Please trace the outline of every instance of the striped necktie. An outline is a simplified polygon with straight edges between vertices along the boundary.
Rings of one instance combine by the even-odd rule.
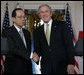
[[[20,30],[19,33],[23,42],[25,46],[25,48],[27,48],[25,38],[22,30]]]

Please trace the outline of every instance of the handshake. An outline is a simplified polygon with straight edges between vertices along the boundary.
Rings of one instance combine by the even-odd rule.
[[[39,57],[37,53],[35,52],[34,51],[33,56],[32,58],[34,62],[38,62],[39,61]]]

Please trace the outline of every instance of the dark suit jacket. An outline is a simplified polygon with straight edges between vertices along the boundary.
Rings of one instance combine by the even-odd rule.
[[[11,26],[13,27],[9,27],[6,31],[5,29],[2,33],[2,37],[6,37],[7,38],[9,50],[7,56],[6,54],[5,65],[5,73],[8,74],[29,74],[30,73],[31,75],[32,71],[32,66],[30,58],[30,56],[31,50],[30,52],[31,48],[31,39],[29,31],[28,31],[24,29],[23,30],[23,31],[25,38],[27,46],[27,49],[26,49],[22,40],[18,32],[14,26]]]
[[[50,39],[50,43],[49,47],[45,36],[44,30],[44,26],[43,25],[40,27],[34,30],[34,46],[35,50],[34,51],[40,56],[42,56],[41,65],[41,69],[43,74],[63,74],[67,73],[66,71],[68,63],[69,64],[74,64],[74,48],[72,39],[71,34],[68,28],[68,24],[67,26],[65,22],[61,22],[53,21],[52,23],[51,32]]]

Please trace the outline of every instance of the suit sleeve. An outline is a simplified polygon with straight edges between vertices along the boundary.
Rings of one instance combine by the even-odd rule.
[[[67,22],[63,22],[63,27],[62,25],[63,29],[63,37],[66,50],[67,58],[68,65],[69,64],[74,64],[72,65],[76,64],[74,62],[74,50],[73,39],[71,35],[70,30],[67,24],[65,23]]]
[[[28,47],[27,50],[28,48],[27,57],[30,58],[31,50],[31,36],[29,30],[28,33],[28,38],[26,39],[28,42],[27,41],[28,45],[27,43]]]
[[[4,30],[2,34],[2,38],[3,37],[7,38],[8,45],[9,51],[8,49],[8,54],[6,55],[11,56],[15,56],[19,57],[23,59],[29,60],[30,58],[30,52],[26,51],[28,50],[23,50],[20,48],[19,47],[15,42],[15,41],[12,36],[11,36],[9,31]],[[18,44],[19,44],[19,43],[18,42]]]
[[[34,52],[36,52],[40,58],[41,55],[40,48],[39,35],[38,37],[39,33],[38,35],[38,29],[34,29],[33,33],[34,45]]]

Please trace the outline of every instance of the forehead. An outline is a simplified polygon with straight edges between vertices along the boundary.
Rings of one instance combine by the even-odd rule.
[[[40,10],[44,9],[42,10],[46,9],[49,9],[49,7],[47,6],[44,6],[40,7]]]
[[[16,14],[24,14],[24,11],[20,10],[18,10],[17,9]]]

